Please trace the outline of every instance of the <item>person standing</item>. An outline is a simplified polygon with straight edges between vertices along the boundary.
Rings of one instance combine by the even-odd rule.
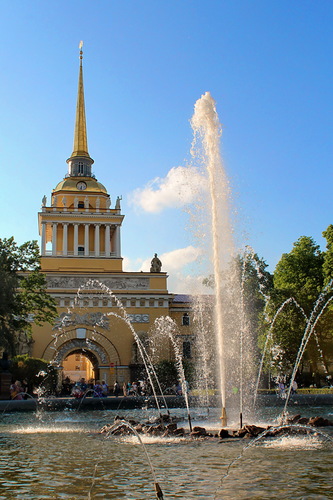
[[[296,380],[293,380],[291,390],[291,394],[295,394],[296,393],[298,388],[298,384],[297,384]]]
[[[102,391],[102,395],[103,397],[107,397],[108,393],[108,386],[104,380],[103,379],[101,386]]]
[[[115,398],[116,397],[118,397],[119,396],[120,388],[118,381],[116,380],[114,384],[113,390]]]
[[[103,397],[102,387],[99,380],[97,380],[94,386],[94,397]]]

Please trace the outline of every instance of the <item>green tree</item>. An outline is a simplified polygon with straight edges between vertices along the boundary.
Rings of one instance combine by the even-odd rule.
[[[174,361],[164,360],[160,360],[155,366],[155,370],[162,389],[165,389],[173,386],[173,384],[176,384],[178,379],[178,374],[176,365]]]
[[[311,237],[301,236],[294,244],[291,252],[287,254],[283,254],[275,269],[274,276],[274,289],[278,291],[286,297],[294,297],[303,308],[308,316],[309,315],[317,298],[323,287],[324,281],[323,268],[324,256],[319,247]]]
[[[282,371],[289,371],[294,364],[307,321],[318,297],[323,288],[324,280],[323,266],[324,256],[317,245],[311,237],[301,236],[294,244],[290,253],[283,254],[275,269],[274,276],[274,289],[272,290],[267,310],[271,320],[281,305],[288,299],[292,297],[296,302],[289,302],[281,311],[274,324],[272,341],[275,349],[279,354],[277,361]],[[318,359],[318,348],[313,337],[308,346],[305,359],[312,364],[314,370]],[[316,328],[319,341],[322,328],[319,322]]]
[[[236,298],[231,292],[230,301],[234,304],[242,296],[244,312],[247,320],[247,330],[252,332],[252,338],[256,339],[261,326],[260,320],[264,312],[267,298],[273,286],[273,277],[267,269],[268,264],[249,248],[244,254],[240,254],[234,259],[232,267],[229,272],[230,276],[238,275],[237,281],[239,285],[236,290],[231,291],[236,293]],[[215,284],[214,276],[212,274],[203,280],[203,284],[210,288],[214,288]],[[227,277],[226,283],[230,283],[235,280]],[[230,325],[234,322],[230,320]]]
[[[29,337],[32,330],[32,323],[39,325],[45,322],[52,322],[56,315],[55,301],[46,292],[46,277],[41,271],[38,245],[36,241],[27,242],[19,247],[12,237],[8,239],[0,239],[0,346],[14,356],[16,349],[17,336],[22,333]]]
[[[31,396],[34,389],[41,386],[43,390],[43,393],[48,392],[54,393],[57,383],[57,373],[55,368],[49,365],[49,363],[45,360],[37,358],[33,358],[26,355],[17,355],[11,361],[10,371],[15,380],[26,381],[27,385],[27,391]]]
[[[323,267],[324,283],[327,288],[327,297],[331,298],[333,289],[332,282],[333,284],[333,226],[331,223],[322,234],[326,239],[326,250],[323,254],[324,258]],[[333,359],[333,300],[329,305],[324,315],[322,315],[320,322],[322,333],[322,348],[324,360]]]
[[[240,275],[240,279],[243,292],[245,312],[249,322],[251,331],[256,334],[258,333],[259,325],[259,321],[264,312],[267,298],[273,286],[273,277],[267,270],[267,263],[255,253],[251,252],[242,256],[238,256],[237,261],[238,271]]]
[[[177,369],[177,365],[175,361],[161,360],[155,366],[155,371],[162,389],[170,388],[180,380],[179,374]],[[194,368],[191,361],[183,359],[182,362],[186,381],[190,383],[192,382],[194,375]]]
[[[255,360],[259,357],[258,338],[265,327],[262,321],[265,311],[266,302],[273,284],[273,278],[267,269],[267,263],[248,247],[246,251],[234,258],[221,277],[222,286],[221,297],[223,316],[223,338],[228,339],[226,348],[228,353],[227,359],[225,360],[226,372],[233,375],[229,377],[228,384],[234,376],[235,383],[240,379],[240,375],[250,383],[255,380],[257,373]],[[210,276],[202,283],[208,287],[215,287],[214,276]],[[216,344],[211,347],[216,351]],[[211,332],[207,331],[209,338]],[[214,314],[212,310],[211,317]]]
[[[333,226],[331,223],[326,230],[322,233],[326,240],[327,241],[326,246],[326,251],[324,254],[323,270],[324,276],[325,284],[328,284],[333,278]]]

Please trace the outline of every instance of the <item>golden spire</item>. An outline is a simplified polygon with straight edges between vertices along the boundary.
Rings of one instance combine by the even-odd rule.
[[[70,159],[74,157],[84,157],[91,158],[88,152],[87,133],[86,127],[85,106],[84,97],[83,74],[82,64],[83,54],[82,48],[84,43],[81,41],[79,45],[80,53],[80,63],[79,74],[78,91],[76,111],[76,115],[74,135],[74,139],[73,152]]]

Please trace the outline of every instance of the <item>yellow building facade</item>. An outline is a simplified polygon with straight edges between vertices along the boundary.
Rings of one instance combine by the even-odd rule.
[[[171,316],[179,326],[178,338],[183,344],[184,356],[190,358],[192,337],[189,322],[189,302],[187,296],[175,296],[167,291],[167,273],[161,271],[161,264],[155,255],[150,272],[124,272],[121,248],[121,232],[124,216],[121,211],[121,198],[117,198],[114,205],[104,185],[97,180],[92,172],[93,159],[89,156],[87,139],[81,49],[73,153],[67,161],[69,171],[53,190],[49,202],[44,195],[38,218],[41,241],[41,266],[47,280],[47,289],[56,302],[59,316],[53,325],[33,326],[33,356],[47,360],[59,367],[59,381],[64,374],[63,370],[67,360],[84,356],[93,370],[93,378],[104,380],[110,385],[116,380],[120,383],[131,381],[137,376],[136,368],[143,363],[136,341],[138,337],[144,346],[147,342],[152,333],[155,320],[162,316]],[[170,341],[166,338],[159,341],[159,348],[163,359],[174,359]]]

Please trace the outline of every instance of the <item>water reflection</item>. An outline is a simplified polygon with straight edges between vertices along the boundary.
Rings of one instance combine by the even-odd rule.
[[[0,499],[87,499],[90,490],[92,498],[104,498],[112,500],[151,500],[154,496],[151,477],[146,458],[137,440],[131,436],[106,438],[97,432],[103,424],[113,422],[115,411],[66,414],[54,413],[44,414],[42,421],[29,414],[5,415],[1,423],[0,446]],[[331,482],[332,444],[313,434],[309,436],[288,436],[264,440],[243,452],[246,442],[237,440],[219,443],[219,439],[199,440],[151,437],[143,439],[166,499],[207,500],[284,498],[331,498]],[[137,418],[141,412],[123,411],[125,417]],[[202,417],[199,411],[193,411],[195,426]],[[229,468],[228,476],[224,477],[229,466],[243,451],[242,457]],[[174,413],[185,417],[182,425],[187,423],[183,410],[175,410]],[[333,436],[332,428],[326,428],[326,432]],[[325,415],[323,407],[318,413]]]

